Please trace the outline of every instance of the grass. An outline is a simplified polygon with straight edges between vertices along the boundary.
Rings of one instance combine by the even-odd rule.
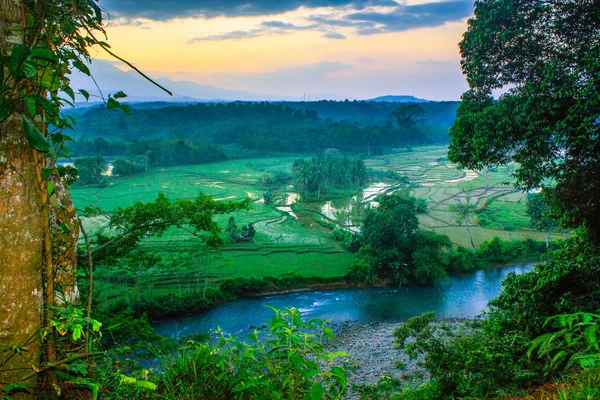
[[[321,202],[298,203],[294,208],[297,219],[271,205],[262,204],[259,199],[265,190],[258,182],[264,174],[278,170],[290,171],[295,156],[270,158],[235,160],[209,164],[152,169],[147,172],[128,178],[112,178],[109,186],[102,188],[73,188],[72,195],[77,208],[93,205],[108,213],[120,206],[125,207],[137,201],[152,201],[161,191],[171,198],[193,198],[201,191],[217,199],[240,200],[249,197],[254,200],[251,210],[233,213],[238,225],[253,223],[257,231],[255,242],[230,245],[208,255],[200,241],[183,230],[173,228],[160,238],[151,238],[142,242],[141,248],[153,251],[163,259],[163,266],[142,276],[138,273],[135,278],[125,277],[117,285],[99,284],[105,298],[141,297],[135,292],[151,290],[151,296],[199,290],[201,275],[213,282],[225,277],[262,277],[293,273],[307,277],[344,277],[354,257],[333,240],[330,227],[338,223],[321,214]],[[422,228],[448,235],[454,244],[470,247],[466,231],[449,209],[452,204],[468,199],[480,209],[473,220],[471,229],[476,246],[497,236],[504,240],[527,239],[545,240],[545,233],[533,230],[525,213],[525,195],[505,183],[510,181],[515,166],[506,166],[488,174],[458,169],[446,159],[446,148],[430,146],[364,160],[367,167],[375,170],[392,171],[408,176],[414,185],[413,194],[429,201],[427,213],[419,216]],[[89,232],[105,229],[106,218],[98,217],[84,221]],[[275,192],[276,199],[283,199],[286,191],[294,189],[287,187]],[[344,207],[346,199],[332,200],[333,207]],[[229,216],[218,216],[217,221],[224,227]]]

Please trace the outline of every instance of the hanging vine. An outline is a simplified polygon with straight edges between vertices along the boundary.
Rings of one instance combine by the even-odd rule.
[[[92,62],[90,50],[100,49],[124,62],[154,84],[169,92],[142,73],[134,66],[114,53],[107,42],[103,19],[103,11],[94,0],[2,0],[2,16],[10,15],[12,21],[21,21],[4,27],[0,41],[0,124],[11,118],[19,118],[22,125],[22,132],[31,148],[40,195],[40,207],[43,223],[42,235],[43,251],[40,263],[42,278],[43,318],[39,338],[43,345],[42,364],[23,374],[23,381],[35,375],[46,377],[45,387],[51,386],[59,395],[61,388],[55,382],[56,377],[92,389],[92,393],[97,393],[97,386],[84,378],[82,361],[93,354],[90,339],[91,332],[99,332],[100,323],[91,318],[89,310],[91,299],[87,300],[83,311],[67,302],[76,298],[64,294],[66,285],[56,279],[61,267],[61,241],[76,240],[68,236],[72,230],[79,230],[78,222],[71,225],[52,215],[52,208],[61,204],[56,199],[65,188],[55,161],[60,157],[69,158],[67,143],[72,140],[64,131],[75,128],[75,120],[59,112],[64,105],[74,107],[77,95],[89,101],[90,93],[85,90],[73,88],[69,76],[73,69],[91,77],[89,66]],[[119,109],[128,114],[130,108],[119,101],[127,96],[121,91],[105,98],[100,94],[101,99],[109,110]],[[32,390],[25,382],[15,382],[0,389],[0,395]],[[0,359],[0,374],[4,364],[27,347],[27,343],[12,346],[10,353]],[[88,263],[91,272],[91,254]]]

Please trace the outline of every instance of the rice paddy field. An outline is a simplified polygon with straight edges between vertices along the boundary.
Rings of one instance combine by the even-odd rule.
[[[227,277],[262,277],[293,273],[305,276],[340,277],[346,274],[354,256],[333,239],[330,228],[340,223],[332,217],[331,211],[347,203],[349,197],[317,202],[302,202],[291,185],[276,192],[274,205],[265,205],[260,198],[265,190],[260,184],[260,178],[267,173],[282,170],[289,172],[295,157],[271,158],[232,160],[219,163],[154,169],[130,178],[111,178],[109,186],[102,188],[73,188],[72,195],[77,208],[94,205],[108,214],[117,207],[125,207],[137,201],[153,201],[161,191],[171,198],[193,198],[200,192],[222,200],[239,200],[250,197],[253,201],[251,210],[233,213],[238,226],[253,222],[257,232],[253,243],[235,243],[222,248],[217,252],[207,252],[198,239],[183,230],[173,228],[160,238],[149,238],[140,247],[162,257],[164,266],[137,280],[137,289],[126,287],[125,291],[138,290],[145,285],[152,294],[200,290],[201,282],[212,281]],[[545,233],[533,229],[526,214],[526,195],[511,186],[513,167],[509,166],[485,173],[458,169],[448,161],[446,147],[423,147],[365,160],[367,167],[374,170],[393,171],[409,177],[414,195],[428,200],[428,211],[419,217],[422,228],[448,235],[455,244],[469,247],[466,229],[457,222],[455,213],[449,210],[450,206],[468,198],[479,210],[471,224],[476,246],[496,236],[506,240],[531,238],[545,241]],[[390,193],[397,189],[393,182],[374,182],[364,193],[365,202],[378,193]],[[101,216],[83,221],[90,232],[106,229],[106,217]],[[123,287],[105,285],[105,295],[116,296],[124,292]],[[220,216],[216,219],[224,228],[230,216]]]

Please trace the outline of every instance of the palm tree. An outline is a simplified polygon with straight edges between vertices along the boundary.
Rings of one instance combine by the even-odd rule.
[[[364,161],[359,159],[354,159],[350,164],[350,182],[353,190],[356,184],[357,187],[363,187],[368,179],[368,173]]]
[[[308,198],[308,190],[311,179],[311,175],[310,166],[304,159],[299,158],[294,161],[292,168],[293,178],[294,182],[302,191],[303,196],[305,199]]]
[[[363,192],[359,192],[358,194],[351,199],[351,204],[352,210],[354,210],[358,218],[359,217],[360,217],[362,213],[362,210],[364,206],[363,202],[364,200]]]
[[[470,229],[469,223],[468,221],[470,216],[474,214],[476,208],[475,205],[470,203],[470,197],[466,197],[466,203],[464,203],[459,199],[457,204],[450,206],[449,210],[456,212],[457,214],[456,218],[458,223],[464,224],[467,231],[468,235],[473,251],[475,251],[475,247]]]
[[[325,183],[327,176],[325,169],[323,164],[317,163],[313,163],[312,167],[310,169],[310,175],[311,181],[317,188],[317,198],[320,199],[321,191]],[[314,162],[314,158],[313,161]]]
[[[348,214],[347,210],[343,209],[339,209],[334,212],[333,215],[340,225],[345,226],[349,225],[348,220]]]

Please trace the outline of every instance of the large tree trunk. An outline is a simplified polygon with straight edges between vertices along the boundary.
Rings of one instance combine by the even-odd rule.
[[[77,290],[75,285],[76,245],[78,230],[75,211],[68,192],[59,180],[55,180],[55,193],[47,202],[46,182],[42,180],[40,169],[46,161],[43,154],[33,149],[26,140],[22,125],[22,115],[15,111],[9,118],[0,123],[0,384],[20,381],[40,365],[42,353],[38,336],[48,314],[43,314],[55,301],[55,293],[58,301],[71,301],[77,298]],[[0,0],[0,51],[10,51],[15,44],[23,42],[23,33],[20,2],[16,0]],[[53,361],[54,347],[50,341],[44,349],[46,360]],[[70,231],[52,234],[50,225],[63,225]],[[37,376],[33,375],[28,384],[35,385]],[[3,76],[10,77],[6,69]],[[13,83],[9,77],[7,84]]]
[[[39,365],[40,349],[38,339],[38,332],[42,325],[42,315],[43,296],[42,277],[43,235],[44,223],[41,210],[41,190],[35,171],[35,162],[32,149],[25,139],[22,128],[21,115],[15,113],[0,124],[0,350],[9,350],[0,352],[0,382],[16,382],[34,366]],[[0,0],[0,50],[7,50],[23,40],[19,2],[14,0]],[[23,346],[27,348],[17,354],[9,349],[13,346]]]
[[[3,383],[17,380],[27,372],[31,372],[31,365],[36,366],[39,362],[38,332],[42,325],[43,314],[42,309],[43,301],[42,270],[44,222],[41,210],[41,191],[36,175],[32,149],[26,141],[22,132],[20,115],[14,115],[0,124],[0,321],[0,345],[3,350],[10,346],[19,345],[27,345],[26,351],[12,357],[8,363],[1,366],[0,370],[14,369],[10,373],[0,373]],[[0,363],[10,356],[11,352],[0,353]],[[24,367],[29,371],[17,370]]]

